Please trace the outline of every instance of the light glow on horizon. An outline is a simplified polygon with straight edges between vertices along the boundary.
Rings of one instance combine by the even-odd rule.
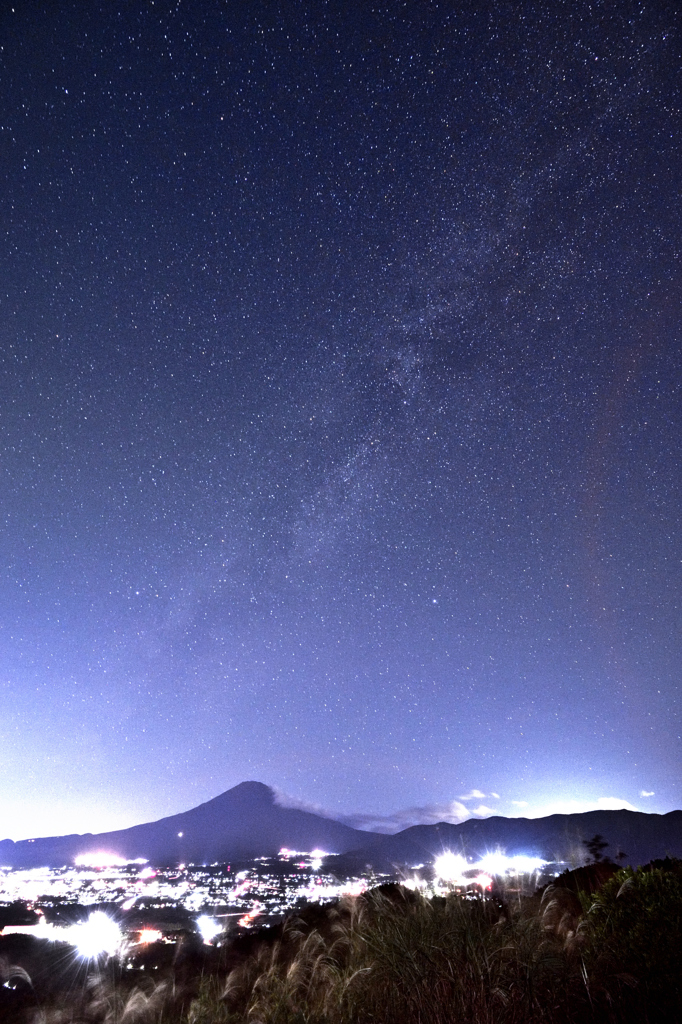
[[[438,879],[459,887],[465,887],[476,884],[487,890],[491,887],[494,877],[517,877],[523,875],[531,875],[543,869],[549,863],[540,858],[521,854],[509,856],[499,848],[486,854],[476,862],[470,862],[462,855],[447,851],[434,860],[434,869]]]
[[[445,881],[456,882],[463,877],[463,873],[468,870],[470,866],[463,856],[447,851],[434,860],[434,869],[437,877]]]
[[[115,854],[103,851],[85,853],[77,856],[74,860],[75,866],[80,867],[100,868],[113,867],[122,867],[130,865],[138,865],[147,864],[148,860],[144,858],[127,859]]]
[[[521,854],[509,856],[499,849],[487,853],[474,865],[485,871],[497,876],[508,875],[516,876],[524,874],[531,874],[541,870],[549,863],[540,858]]]
[[[581,814],[597,810],[618,810],[641,811],[641,809],[628,800],[610,796],[577,798],[572,796],[561,796],[545,802],[541,797],[538,801],[522,800],[511,800],[513,808],[504,815],[511,818],[523,818],[534,819],[553,816],[558,814],[567,815]]]

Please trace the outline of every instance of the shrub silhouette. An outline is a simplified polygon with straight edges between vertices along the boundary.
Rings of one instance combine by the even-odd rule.
[[[585,951],[585,966],[592,979],[593,996],[602,996],[609,1004],[617,1003],[623,1006],[623,1020],[679,1020],[682,1007],[682,862],[668,862],[668,866],[642,870],[625,869],[618,872],[597,891],[586,911],[590,929],[590,941]]]

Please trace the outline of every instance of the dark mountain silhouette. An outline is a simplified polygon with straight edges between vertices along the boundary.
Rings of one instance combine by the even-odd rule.
[[[482,819],[470,819],[460,824],[416,825],[393,835],[374,836],[366,846],[338,860],[338,867],[354,871],[368,863],[380,871],[406,868],[431,861],[446,850],[460,853],[475,860],[498,847],[510,856],[521,854],[540,857],[547,861],[564,861],[574,864],[583,863],[590,858],[583,842],[600,833],[609,843],[603,855],[625,865],[639,866],[664,856],[682,857],[682,811],[678,810],[662,815],[622,810],[597,810],[578,814],[558,814],[536,819],[493,817]]]
[[[548,861],[584,862],[589,858],[583,842],[600,833],[610,844],[604,853],[613,858],[625,851],[624,864],[639,865],[667,855],[682,857],[682,810],[663,815],[618,810],[598,811],[533,819],[496,817],[468,820],[460,824],[416,825],[392,836],[357,830],[317,814],[278,806],[272,788],[257,782],[245,782],[192,810],[115,832],[0,842],[0,865],[16,868],[70,865],[81,854],[104,852],[132,860],[141,857],[158,866],[184,863],[212,863],[274,855],[283,847],[301,850],[321,849],[340,856],[335,860],[336,869],[354,873],[368,865],[382,871],[407,870],[414,865],[429,862],[448,849],[475,859],[499,847],[509,855],[520,853],[539,856]]]
[[[154,865],[176,865],[180,863],[210,863],[274,855],[283,847],[304,851],[318,848],[331,853],[342,853],[367,843],[370,835],[316,814],[277,806],[273,789],[259,782],[244,782],[219,796],[189,811],[114,832],[0,842],[0,865],[22,868],[73,864],[75,858],[84,854],[104,851],[127,859],[144,858]]]

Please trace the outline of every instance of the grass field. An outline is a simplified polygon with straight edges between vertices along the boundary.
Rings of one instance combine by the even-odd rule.
[[[473,898],[457,893],[430,899],[398,885],[385,886],[329,906],[311,906],[279,927],[227,941],[216,949],[191,942],[148,952],[128,970],[117,960],[88,965],[75,961],[67,946],[8,948],[0,938],[0,1019],[7,1024],[265,1024],[451,1024],[567,1024],[584,1021],[670,1024],[682,1020],[682,861],[664,861],[641,870],[620,870],[594,889],[598,875],[577,872],[564,875],[542,893],[523,898],[502,890]]]

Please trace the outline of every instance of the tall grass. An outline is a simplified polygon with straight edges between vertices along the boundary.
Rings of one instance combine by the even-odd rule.
[[[112,965],[81,986],[45,997],[39,994],[10,1020],[23,1024],[617,1024],[672,1024],[682,1020],[682,863],[669,861],[650,870],[620,871],[590,895],[579,892],[575,878],[562,879],[534,898],[466,898],[459,894],[430,899],[394,884],[325,907],[311,906],[276,929],[239,938],[220,949],[188,949],[153,978]],[[0,961],[0,978],[28,984],[30,977],[20,966]]]
[[[624,1007],[624,1019],[636,1021],[682,1022],[682,861],[645,871],[622,870],[598,890],[591,901],[583,899],[589,936],[583,954],[587,976],[591,981],[593,997],[607,1005]]]
[[[397,887],[344,901],[330,912],[323,929],[306,927],[302,919],[291,921],[277,942],[265,947],[229,974],[219,1002],[207,989],[193,1005],[190,1015],[191,1024],[246,1021],[265,1024],[330,1024],[374,1022],[448,1024],[453,1021],[504,1022],[553,1020],[566,1021],[564,989],[583,986],[578,964],[537,913],[509,915],[492,901],[466,900],[459,895],[430,899]]]
[[[510,909],[500,901],[464,899],[461,895],[430,899],[398,887],[389,887],[343,901],[311,926],[303,917],[289,921],[276,941],[264,944],[231,971],[221,992],[214,978],[207,982],[188,1013],[189,1024],[480,1024],[568,1024],[626,1022],[671,1024],[682,1019],[682,935],[682,880],[672,869],[649,872],[620,872],[591,898],[555,885],[539,900],[526,900]]]

